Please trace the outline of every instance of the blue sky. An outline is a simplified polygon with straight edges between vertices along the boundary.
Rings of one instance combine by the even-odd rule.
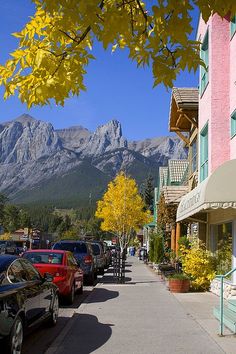
[[[111,119],[116,119],[121,122],[124,136],[130,140],[139,140],[159,136],[168,135],[168,118],[171,92],[161,85],[153,89],[153,81],[151,68],[143,69],[137,69],[136,64],[127,59],[126,52],[116,52],[112,54],[108,51],[104,51],[100,45],[96,45],[93,54],[97,59],[88,66],[88,73],[85,78],[85,83],[87,87],[87,91],[79,96],[67,100],[64,107],[58,107],[54,104],[50,107],[37,107],[29,110],[15,97],[11,98],[6,101],[3,100],[3,89],[0,87],[0,122],[11,120],[22,114],[27,113],[38,119],[44,120],[52,123],[55,128],[63,128],[80,124],[93,132],[98,125],[104,124]],[[30,0],[9,0],[0,2],[1,21],[0,26],[0,63],[3,64],[8,57],[8,53],[15,49],[17,42],[10,34],[20,30],[27,21],[28,17],[33,14],[33,6]],[[181,73],[174,86],[190,87],[197,86],[198,74]],[[197,21],[197,15],[194,11],[193,25],[196,29]]]

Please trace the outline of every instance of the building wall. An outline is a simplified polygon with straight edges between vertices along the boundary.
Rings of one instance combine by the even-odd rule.
[[[212,81],[209,77],[209,82],[205,90],[202,95],[200,94],[199,101],[199,113],[198,117],[199,127],[199,134],[204,126],[205,126],[210,119],[211,115],[211,91]],[[205,23],[201,18],[199,24],[197,38],[197,40],[203,41],[205,35],[208,29],[209,32],[209,36],[210,36],[211,30],[211,22]],[[199,165],[200,163],[200,149],[198,149],[198,159]],[[212,58],[210,54],[209,59],[209,67],[211,67],[211,60]],[[209,166],[211,166],[211,159],[209,154]],[[198,146],[200,143],[200,139],[198,139]],[[199,166],[198,170],[200,174],[200,165]],[[210,140],[210,130],[209,132],[209,142]],[[200,82],[200,75],[199,77],[199,84]],[[200,178],[197,179],[200,181]],[[200,89],[199,92],[200,93]]]
[[[203,39],[208,29],[209,47],[209,82],[199,101],[199,134],[208,121],[208,176],[223,163],[231,158],[236,158],[236,139],[230,139],[230,112],[231,106],[236,106],[236,88],[231,82],[232,80],[230,70],[232,70],[236,82],[236,61],[231,52],[236,53],[236,40],[234,39],[230,42],[230,25],[229,20],[225,19],[222,20],[217,14],[209,19],[207,25],[201,18],[199,25],[197,39]],[[230,69],[230,64],[232,64],[232,68]]]
[[[230,115],[233,113],[236,108],[236,57],[235,59],[236,53],[236,34],[235,32],[233,36],[230,40]],[[235,137],[231,139],[230,146],[230,158],[235,160],[236,156],[236,135]]]

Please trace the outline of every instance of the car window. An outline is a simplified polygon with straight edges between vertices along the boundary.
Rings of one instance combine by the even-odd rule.
[[[15,260],[9,267],[7,271],[7,276],[10,282],[13,283],[24,282],[28,281],[26,272],[21,263],[19,260]]]
[[[25,253],[23,257],[31,262],[31,263],[36,264],[62,264],[63,259],[63,255],[64,254],[55,252],[51,251],[53,252],[31,252]]]
[[[87,253],[87,248],[85,243],[76,243],[70,242],[72,243],[60,242],[62,243],[57,242],[53,247],[53,249],[64,250],[71,251],[69,252],[76,253]]]
[[[23,268],[24,268],[26,273],[26,277],[28,281],[40,280],[42,279],[39,273],[31,263],[26,260],[22,259],[21,260],[22,265],[23,263]]]

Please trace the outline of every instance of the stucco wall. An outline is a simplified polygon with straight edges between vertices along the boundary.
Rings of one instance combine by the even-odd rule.
[[[229,87],[230,49],[229,44],[230,32],[229,21],[224,19],[223,21],[217,14],[211,18],[213,31],[211,31],[211,37],[210,41],[211,45],[211,57],[210,78],[212,82],[211,99],[211,105],[212,109],[211,114],[211,128],[210,126],[211,136],[210,146],[211,152],[211,173],[218,167],[226,161],[230,159],[230,139],[229,100],[230,96]]]
[[[234,35],[230,41],[230,113],[231,115],[236,108],[236,33],[234,33]],[[230,148],[230,158],[235,160],[236,156],[236,137],[235,137],[231,139]]]
[[[208,28],[209,40],[209,83],[199,100],[199,134],[208,120],[208,174],[210,174],[223,163],[230,159],[230,143],[236,145],[236,138],[234,142],[230,142],[230,121],[229,117],[230,113],[230,91],[229,93],[230,75],[229,71],[230,65],[230,53],[229,40],[230,36],[229,21],[225,19],[223,21],[219,16],[215,15],[211,18],[210,18],[207,25],[201,18],[199,24],[197,38],[203,40],[203,39]]]

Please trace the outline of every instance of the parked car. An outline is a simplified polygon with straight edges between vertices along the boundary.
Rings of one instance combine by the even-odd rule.
[[[91,242],[91,244],[94,260],[96,272],[98,274],[104,274],[104,269],[106,265],[106,259],[104,251],[101,243],[97,242]]]
[[[59,308],[58,295],[58,289],[56,285],[52,283],[52,276],[47,273],[42,277],[35,267],[27,260],[13,255],[12,255],[0,255],[0,327],[1,353],[8,354],[20,354],[22,347],[23,337],[28,328],[32,327],[42,321],[47,320],[49,325],[55,325],[57,321]]]
[[[91,245],[87,242],[79,240],[80,241],[72,240],[60,240],[54,244],[52,249],[55,250],[66,250],[72,252],[74,256],[79,263],[84,273],[84,281],[88,283],[89,285],[93,285],[94,283],[96,271],[95,273],[95,266],[92,251]]]
[[[5,240],[0,240],[0,254],[5,254],[6,252],[6,247],[7,241]]]
[[[7,254],[18,255],[22,253],[24,249],[24,247],[25,241],[4,240],[1,240],[0,243],[0,254]]]
[[[111,250],[110,250],[108,245],[106,244],[108,243],[103,242],[103,246],[105,255],[106,263],[105,267],[108,268],[112,262],[112,257]]]
[[[83,271],[79,266],[78,262],[75,258],[71,252],[62,250],[37,249],[38,250],[29,250],[23,254],[23,258],[27,259],[37,268],[41,275],[47,272],[53,275],[53,283],[57,285],[59,289],[60,296],[66,300],[70,304],[74,303],[75,292],[82,293],[83,291]]]

